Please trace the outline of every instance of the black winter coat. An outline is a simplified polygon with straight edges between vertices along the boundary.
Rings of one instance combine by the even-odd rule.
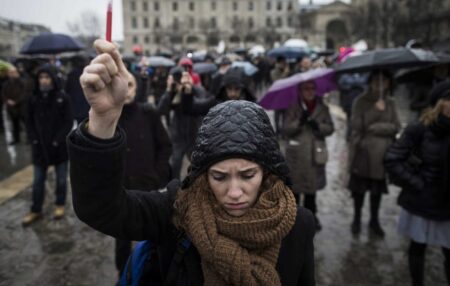
[[[170,169],[169,160],[172,150],[172,144],[157,112],[147,104],[133,102],[133,103],[124,106],[121,116],[119,120],[119,124],[124,130],[127,136],[126,160],[125,162],[124,187],[132,189],[149,190],[153,190],[165,187],[170,179]]]
[[[172,143],[177,144],[182,144],[185,146],[192,147],[194,143],[197,132],[201,122],[201,117],[187,110],[186,106],[182,104],[182,99],[184,96],[195,98],[195,100],[202,100],[208,97],[207,92],[202,88],[194,85],[192,94],[181,94],[181,98],[170,92],[165,92],[158,103],[157,109],[160,115],[169,114],[173,109],[173,117],[169,129]]]
[[[171,221],[173,209],[172,207],[178,187],[178,183],[170,183],[166,192],[142,192],[125,190],[121,188],[121,175],[123,171],[123,162],[125,143],[125,136],[122,131],[117,132],[114,138],[107,140],[100,140],[88,134],[82,125],[68,137],[71,179],[74,209],[80,219],[95,229],[115,237],[130,240],[150,240],[157,245],[157,251],[159,255],[160,272],[165,279],[177,245],[176,231]],[[314,270],[314,249],[313,245],[314,227],[313,215],[306,209],[299,207],[295,224],[291,231],[282,241],[277,266],[283,286],[294,285],[310,286],[315,285]],[[203,277],[200,258],[195,246],[191,246],[184,257],[177,275],[177,285],[203,285]]]
[[[398,200],[399,205],[411,213],[428,219],[437,220],[450,220],[450,197],[449,190],[444,190],[444,181],[446,177],[448,181],[448,171],[444,166],[444,160],[449,160],[448,154],[445,150],[448,146],[448,138],[450,134],[441,134],[434,132],[432,127],[426,127],[421,123],[417,122],[409,125],[405,130],[401,138],[390,146],[385,156],[385,167],[392,181],[403,188]]]
[[[70,101],[67,95],[56,89],[52,89],[45,97],[40,91],[36,91],[28,100],[26,122],[29,139],[32,147],[32,160],[33,164],[44,166],[59,164],[68,160],[65,137],[66,138],[73,126],[73,119]]]
[[[67,77],[67,81],[65,87],[66,92],[70,99],[74,117],[79,124],[83,120],[88,117],[88,114],[90,107],[84,95],[80,82],[80,77],[83,72],[83,68],[76,67],[70,72]]]

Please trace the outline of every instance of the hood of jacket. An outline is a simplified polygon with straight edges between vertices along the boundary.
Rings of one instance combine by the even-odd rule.
[[[35,79],[34,92],[35,94],[39,94],[40,92],[39,79],[40,74],[45,73],[46,73],[51,76],[53,87],[51,91],[54,91],[59,89],[59,80],[58,80],[56,68],[53,67],[48,64],[44,64],[46,65],[41,66],[37,72],[36,75]]]
[[[226,90],[227,86],[236,86],[241,88],[241,100],[245,100],[253,102],[256,102],[256,98],[253,93],[249,90],[248,85],[246,82],[245,75],[241,68],[230,68],[223,76],[221,85],[217,94],[216,97],[219,102],[223,102],[229,100],[227,99]]]
[[[202,124],[198,132],[196,142],[191,157],[191,165],[187,176],[183,182],[183,188],[187,188],[198,176],[202,174],[211,166],[216,163],[227,159],[236,158],[241,158],[252,161],[258,164],[265,170],[277,176],[289,186],[291,185],[291,181],[288,167],[279,147],[278,141],[265,111],[258,104],[243,100],[230,100],[219,104],[210,110],[203,120]]]

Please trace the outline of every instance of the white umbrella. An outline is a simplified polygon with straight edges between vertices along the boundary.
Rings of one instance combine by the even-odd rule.
[[[249,51],[249,54],[254,55],[264,54],[265,52],[265,48],[261,45],[255,45],[257,46],[253,46]]]
[[[288,39],[284,44],[284,46],[290,47],[307,48],[308,48],[308,44],[305,40],[301,39],[297,39],[293,38],[292,39]]]

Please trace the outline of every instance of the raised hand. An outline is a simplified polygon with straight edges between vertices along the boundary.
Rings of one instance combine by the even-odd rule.
[[[94,42],[94,46],[97,50],[98,54],[84,70],[80,78],[80,82],[86,99],[91,107],[89,114],[88,132],[97,137],[102,138],[109,138],[113,137],[116,127],[128,90],[129,73],[123,63],[120,54],[115,45],[104,40],[99,39]]]

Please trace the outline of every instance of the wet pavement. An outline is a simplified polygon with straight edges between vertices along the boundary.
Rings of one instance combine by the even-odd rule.
[[[406,253],[409,241],[398,235],[395,229],[400,208],[395,203],[400,190],[392,185],[389,189],[389,194],[383,197],[380,220],[386,232],[386,238],[373,237],[367,230],[369,204],[367,199],[364,206],[362,234],[353,237],[350,232],[353,209],[349,192],[343,188],[345,179],[346,145],[344,138],[345,130],[345,122],[337,108],[333,108],[336,131],[327,141],[331,160],[327,165],[328,186],[318,194],[318,216],[324,228],[315,237],[317,285],[384,286],[403,286],[410,285]],[[20,224],[21,218],[28,210],[31,199],[31,191],[29,187],[13,198],[0,205],[0,285],[114,285],[116,278],[113,255],[113,239],[91,229],[76,218],[71,207],[70,194],[68,198],[67,215],[62,220],[56,221],[51,218],[54,198],[52,181],[50,177],[47,193],[44,218],[28,228],[23,228]],[[427,251],[426,264],[426,285],[441,286],[446,285],[443,269],[443,256],[439,248],[429,247]],[[407,111],[407,99],[398,96],[397,101],[403,123],[415,116]],[[5,158],[1,152],[0,164],[5,164]]]

